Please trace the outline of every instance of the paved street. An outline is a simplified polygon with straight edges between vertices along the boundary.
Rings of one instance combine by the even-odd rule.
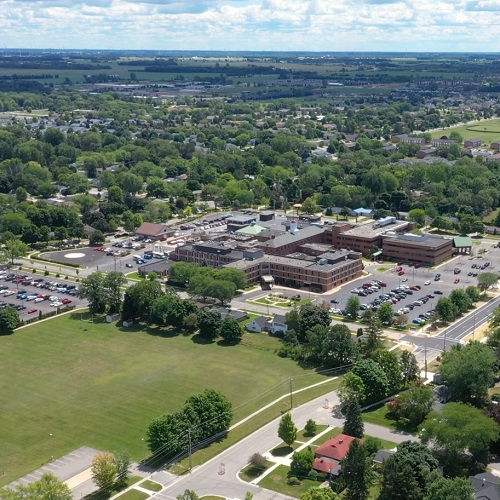
[[[163,491],[153,497],[164,500],[173,499],[187,489],[194,489],[199,496],[206,495],[218,495],[228,498],[244,499],[246,491],[252,492],[256,500],[282,499],[291,498],[241,481],[237,476],[237,472],[247,464],[249,456],[257,451],[263,454],[277,446],[281,441],[277,435],[279,417],[236,444],[215,458],[193,470],[191,474],[174,479]],[[319,424],[327,424],[333,427],[342,425],[342,420],[335,417],[333,411],[338,402],[336,391],[323,396],[303,405],[292,412],[293,420],[299,429],[303,428],[308,419],[312,418]],[[370,435],[398,443],[407,440],[416,440],[416,437],[371,424],[365,424],[365,433]],[[324,407],[328,399],[328,408]],[[156,480],[155,474],[151,479]]]
[[[500,304],[500,296],[497,296],[464,317],[455,322],[438,335],[434,336],[427,336],[405,335],[401,340],[414,344],[417,348],[414,353],[420,363],[424,363],[425,349],[427,352],[427,361],[434,359],[444,350],[448,351],[454,345],[460,342],[482,325],[489,320],[494,311]]]

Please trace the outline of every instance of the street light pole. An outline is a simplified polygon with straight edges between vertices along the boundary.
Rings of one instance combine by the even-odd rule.
[[[427,381],[427,344],[425,340],[424,343],[424,356],[425,374],[425,378]]]
[[[53,462],[54,458],[54,449],[53,434],[51,433],[49,434],[50,438],[51,455],[51,459]]]
[[[289,380],[290,396],[290,409],[293,409],[293,379],[291,376]]]

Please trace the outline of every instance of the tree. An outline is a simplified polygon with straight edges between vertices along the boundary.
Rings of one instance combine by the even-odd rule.
[[[393,417],[397,420],[403,420],[415,426],[419,425],[426,417],[432,409],[435,399],[434,390],[428,386],[415,386],[401,393],[386,404],[386,406]]]
[[[480,295],[479,291],[477,287],[471,285],[466,288],[465,291],[471,302],[473,304],[479,301],[480,297]]]
[[[246,275],[242,270],[238,269],[226,268],[215,271],[215,279],[219,280],[228,281],[234,283],[237,289],[241,290],[245,288],[247,284],[247,280]]]
[[[432,448],[438,454],[447,474],[453,474],[459,465],[462,456],[465,452],[469,452],[476,464],[487,465],[489,457],[489,445],[498,439],[500,428],[494,421],[485,415],[478,409],[462,403],[448,403],[442,409],[440,413],[431,412],[421,426],[420,438],[423,444],[429,444]]]
[[[316,325],[307,333],[307,339],[306,350],[310,358],[317,362],[319,365],[327,367],[335,367],[344,366],[353,363],[356,359],[358,355],[358,346],[353,340],[350,331],[346,325],[335,325],[331,327],[327,327],[322,325]]]
[[[94,457],[92,461],[92,478],[96,485],[103,491],[108,491],[112,489],[115,483],[118,468],[112,453],[108,452],[99,452]]]
[[[303,201],[302,206],[302,211],[307,214],[313,214],[317,212],[319,207],[315,201],[312,197],[308,197]]]
[[[28,193],[24,187],[20,186],[16,189],[15,193],[16,199],[19,202],[26,201],[28,197]]]
[[[129,471],[131,464],[131,459],[129,455],[123,452],[119,452],[114,454],[114,459],[116,467],[117,472],[116,473],[116,482],[120,483],[124,483],[127,481],[130,471]]]
[[[25,243],[20,240],[16,238],[7,239],[4,244],[3,252],[6,258],[9,259],[11,264],[13,265],[15,260],[25,255],[29,251],[29,247]]]
[[[194,443],[199,443],[209,438],[226,432],[229,428],[233,416],[232,405],[225,395],[218,391],[211,389],[207,389],[202,392],[191,396],[186,401],[183,410],[184,419],[188,422],[192,431],[191,434]]]
[[[152,311],[155,300],[163,294],[159,283],[152,281],[144,280],[126,289],[122,306],[121,315],[122,321],[133,321],[137,319],[147,322],[152,322]]]
[[[122,272],[112,271],[104,275],[103,282],[105,297],[105,301],[108,307],[108,312],[111,314],[119,312],[122,301],[122,287],[127,284],[127,280]]]
[[[414,382],[418,380],[420,376],[420,370],[416,358],[414,354],[408,351],[403,351],[400,358],[401,371],[402,381],[403,386],[407,386],[409,383]]]
[[[294,453],[292,457],[292,461],[290,465],[290,472],[293,476],[301,478],[307,477],[312,468],[314,460],[314,454],[310,447],[307,447],[300,451]]]
[[[446,322],[451,322],[455,318],[457,314],[457,310],[450,298],[446,297],[441,297],[437,302],[435,309],[437,313],[442,320]]]
[[[345,310],[346,314],[352,318],[356,318],[361,305],[359,298],[355,295],[351,295],[347,301],[345,308]]]
[[[297,435],[297,429],[292,419],[290,412],[286,412],[282,417],[279,424],[278,431],[278,436],[289,446],[291,446],[295,440]]]
[[[317,425],[315,421],[311,419],[308,419],[305,426],[305,434],[307,434],[309,436],[313,436],[316,434],[317,430]]]
[[[382,472],[381,489],[380,500],[424,500],[429,486],[438,475],[438,462],[432,455],[426,446],[416,442],[406,441],[398,445],[397,452],[386,460]]]
[[[89,303],[89,311],[93,314],[103,313],[106,308],[106,299],[105,276],[103,273],[97,271],[92,273],[87,277],[82,279],[78,292],[78,296],[81,298],[87,299]]]
[[[384,398],[389,394],[390,388],[387,377],[380,365],[371,359],[364,359],[356,363],[351,372],[360,377],[365,388],[366,399],[365,403],[370,403],[378,401]]]
[[[338,500],[341,498],[330,488],[316,487],[312,487],[300,497],[300,500]]]
[[[243,335],[243,331],[240,325],[232,316],[228,314],[223,320],[219,331],[219,335],[223,338],[223,340],[229,343],[236,343],[240,341]]]
[[[176,293],[169,293],[158,296],[153,302],[151,312],[151,321],[159,326],[172,326],[176,328],[183,327],[185,319],[188,315],[197,311],[196,305],[191,301],[181,299]]]
[[[298,313],[299,322],[297,334],[298,334],[300,342],[304,342],[310,329],[317,325],[329,326],[331,321],[329,314],[327,309],[308,303],[301,306]]]
[[[413,209],[408,212],[408,220],[416,222],[418,226],[423,226],[425,225],[426,215],[425,210],[416,208],[418,209]]]
[[[345,419],[343,429],[343,433],[360,439],[364,436],[364,426],[361,413],[361,409],[359,401],[355,399],[352,400],[347,402],[343,407],[343,412]]]
[[[458,289],[454,289],[450,294],[449,298],[459,313],[464,313],[468,311],[471,306],[471,301],[469,297],[464,290]]]
[[[13,307],[6,307],[0,311],[0,334],[9,334],[13,332],[21,323],[18,311]]]
[[[395,351],[389,351],[382,349],[378,349],[374,354],[372,359],[381,367],[387,378],[389,386],[392,392],[394,392],[400,388],[402,384],[402,371],[398,356]]]
[[[494,368],[496,362],[495,357],[489,347],[479,342],[472,342],[465,346],[458,345],[453,347],[450,351],[444,354],[440,370],[443,380],[448,386],[451,398],[455,401],[459,401],[472,404],[479,407],[483,406],[488,401],[488,388],[493,385],[495,372]]]
[[[344,496],[345,500],[367,500],[369,496],[369,489],[372,482],[372,478],[371,465],[366,450],[359,440],[355,439],[351,444],[347,454],[341,463],[342,469],[342,475],[345,481],[346,489]]]
[[[230,281],[220,280],[211,280],[208,288],[207,295],[219,301],[220,305],[224,305],[229,303],[234,297],[236,293],[236,285]]]
[[[68,486],[51,473],[44,473],[39,480],[27,485],[19,485],[15,489],[7,488],[0,489],[0,500],[72,500],[73,496],[71,491]]]
[[[389,302],[383,302],[380,306],[377,312],[378,319],[379,319],[382,324],[384,324],[391,325],[393,321],[394,315],[394,310],[391,303]]]
[[[483,294],[491,287],[497,284],[498,277],[496,273],[486,272],[484,273],[480,273],[477,277],[477,287]]]
[[[361,404],[365,400],[366,396],[366,391],[364,383],[361,377],[351,371],[346,373],[342,379],[339,386],[338,392],[339,400],[344,406],[352,401],[357,401]]]
[[[92,245],[102,245],[105,241],[105,237],[101,230],[93,230],[89,235],[89,244]]]
[[[379,319],[376,317],[372,317],[369,321],[368,326],[366,329],[366,337],[362,345],[362,350],[363,354],[367,357],[371,357],[376,350],[383,348],[382,331]]]
[[[427,495],[426,500],[455,500],[459,499],[464,500],[472,500],[475,498],[474,489],[470,481],[465,478],[447,478],[441,477],[432,483],[429,487],[428,495]]]
[[[183,494],[178,495],[176,498],[178,500],[199,500],[199,497],[194,490],[192,490],[186,489]]]
[[[199,332],[200,336],[208,340],[215,340],[219,336],[222,323],[221,315],[219,313],[212,311],[208,309],[203,309],[198,312],[198,324]]]

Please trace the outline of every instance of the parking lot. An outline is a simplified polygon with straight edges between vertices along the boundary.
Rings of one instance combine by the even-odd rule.
[[[78,284],[59,279],[55,280],[48,278],[47,279],[22,273],[17,274],[9,271],[5,271],[0,274],[0,308],[5,308],[11,306],[17,309],[22,320],[37,316],[41,313],[44,314],[67,305],[73,305],[77,307],[84,306],[88,303],[77,297]]]

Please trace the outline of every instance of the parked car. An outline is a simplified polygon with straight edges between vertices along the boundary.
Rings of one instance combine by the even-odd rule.
[[[428,280],[426,281],[425,281],[424,285],[429,285],[432,283]]]

